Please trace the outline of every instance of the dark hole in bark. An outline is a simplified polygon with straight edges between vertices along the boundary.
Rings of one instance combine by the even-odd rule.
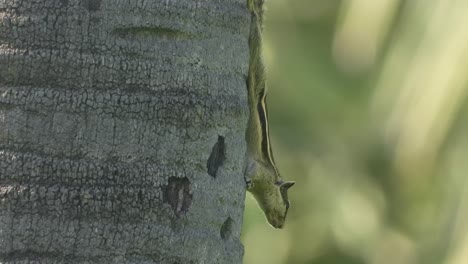
[[[207,162],[207,168],[208,174],[212,176],[212,177],[216,177],[219,167],[222,166],[225,160],[225,142],[224,137],[220,136],[218,136],[218,140],[216,144],[213,146],[212,151]]]
[[[101,6],[101,4],[102,0],[83,0],[83,5],[88,11],[92,12],[100,10]]]
[[[142,190],[139,190],[138,194],[138,198],[140,202],[144,199],[143,198]]]
[[[233,220],[231,217],[228,217],[225,221],[221,227],[220,232],[220,234],[221,238],[225,240],[226,239],[230,237],[232,233],[232,229],[234,221]]]
[[[190,182],[187,177],[181,178],[174,177],[170,177],[167,185],[163,187],[164,197],[164,202],[169,204],[173,210],[176,216],[179,217],[183,213],[187,212],[191,204],[192,200],[192,195],[190,189]]]

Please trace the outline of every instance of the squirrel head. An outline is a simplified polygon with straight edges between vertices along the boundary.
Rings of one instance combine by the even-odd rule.
[[[288,197],[288,189],[296,183],[292,181],[280,181],[282,180],[275,182],[268,186],[262,186],[259,184],[254,185],[255,187],[251,191],[254,196],[258,202],[260,206],[264,212],[266,217],[269,224],[276,228],[283,228],[285,223],[288,211],[290,204]]]
[[[282,228],[284,225],[290,204],[288,197],[288,190],[296,183],[293,181],[283,181],[278,172],[272,164],[261,162],[254,159],[249,159],[246,167],[245,174],[246,178],[251,179],[248,184],[248,191],[252,193],[265,215],[269,223],[276,228]]]
[[[265,214],[268,221],[273,227],[278,228],[283,228],[285,223],[288,211],[290,206],[290,202],[288,198],[288,189],[296,183],[292,181],[278,181],[274,184],[278,187],[275,189],[279,192],[279,196],[275,195],[281,199],[275,203],[269,208],[265,210]]]

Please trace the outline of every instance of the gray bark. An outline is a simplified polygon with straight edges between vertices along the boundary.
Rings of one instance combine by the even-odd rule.
[[[248,40],[250,16],[243,0],[0,0],[0,263],[241,263],[243,251],[239,238],[241,231],[245,185],[242,172],[245,152],[245,130],[248,116],[247,93],[245,83],[248,67]]]

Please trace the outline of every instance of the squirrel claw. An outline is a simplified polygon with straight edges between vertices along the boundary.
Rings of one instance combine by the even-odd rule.
[[[247,189],[251,189],[253,187],[253,183],[252,180],[246,179],[245,181]]]

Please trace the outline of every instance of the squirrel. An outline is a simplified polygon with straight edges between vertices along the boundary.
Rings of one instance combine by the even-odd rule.
[[[292,181],[285,181],[281,178],[274,161],[272,150],[270,143],[266,98],[266,71],[262,56],[262,41],[264,4],[265,0],[247,0],[247,6],[251,14],[251,20],[249,42],[249,49],[250,55],[248,76],[247,77],[248,100],[250,111],[248,125],[246,133],[247,151],[245,174],[247,189],[254,196],[265,215],[269,223],[276,228],[283,228],[290,205],[288,198],[288,189],[296,183]]]

